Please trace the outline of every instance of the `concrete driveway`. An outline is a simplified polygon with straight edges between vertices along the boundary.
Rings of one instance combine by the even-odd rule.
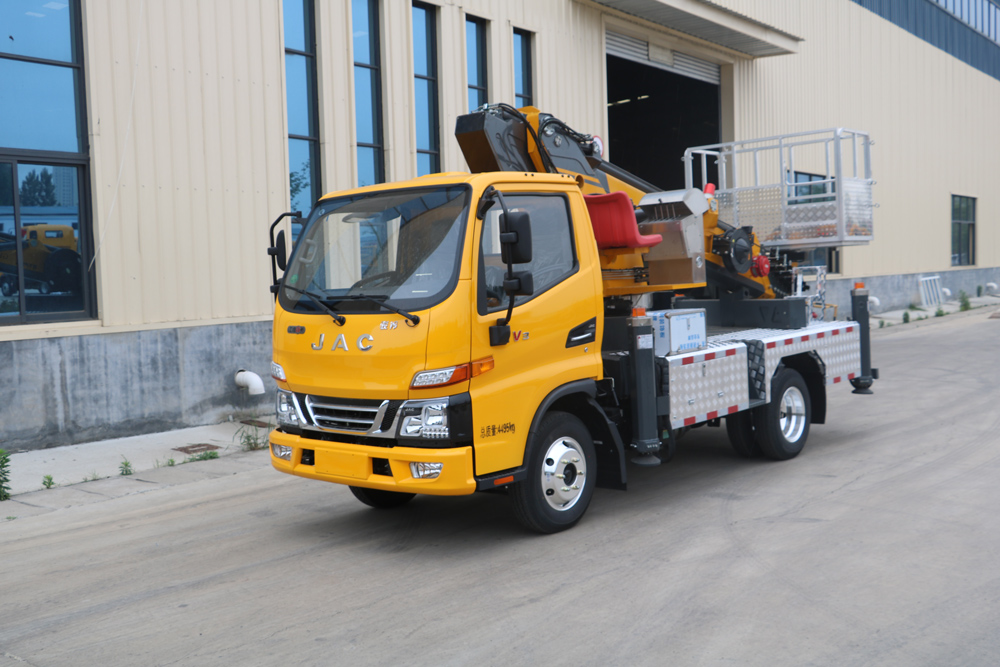
[[[814,426],[804,453],[790,462],[745,461],[731,451],[723,429],[697,429],[683,438],[674,461],[657,469],[630,469],[629,492],[598,491],[587,517],[573,530],[545,538],[526,533],[517,525],[503,495],[418,499],[402,509],[376,512],[359,504],[346,488],[281,475],[269,469],[265,452],[254,452],[18,497],[60,508],[0,523],[0,665],[524,665],[1000,665],[1000,320],[975,312],[874,332],[873,357],[882,374],[874,396],[852,396],[847,386],[831,390],[827,425]],[[90,502],[59,502],[43,494],[72,492],[92,494]]]

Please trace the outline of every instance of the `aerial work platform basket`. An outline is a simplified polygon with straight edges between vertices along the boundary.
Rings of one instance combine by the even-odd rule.
[[[873,213],[870,153],[871,141],[867,133],[841,128],[828,129],[688,148],[684,154],[686,188],[696,187],[696,175],[702,189],[711,181],[710,176],[717,177],[719,186],[716,192],[720,221],[736,226],[752,226],[761,245],[779,248],[805,248],[836,247],[869,243],[873,235]]]

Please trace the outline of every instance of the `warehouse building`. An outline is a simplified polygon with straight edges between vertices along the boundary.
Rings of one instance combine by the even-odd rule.
[[[240,368],[268,377],[270,355],[271,275],[266,249],[269,223],[286,210],[307,210],[323,192],[467,167],[452,133],[455,117],[489,101],[535,106],[605,140],[605,158],[666,189],[684,187],[684,148],[840,126],[870,133],[876,204],[874,242],[864,246],[815,249],[809,260],[827,268],[829,302],[843,306],[850,285],[865,280],[884,309],[915,302],[919,278],[938,275],[944,287],[973,294],[1000,280],[1000,149],[1000,4],[992,0],[466,0],[198,0],[22,0],[0,4],[0,362],[5,369],[0,416],[0,447],[30,449],[206,423],[270,408],[270,397],[250,396],[233,381]],[[827,177],[822,165],[802,163],[785,171],[806,190]]]

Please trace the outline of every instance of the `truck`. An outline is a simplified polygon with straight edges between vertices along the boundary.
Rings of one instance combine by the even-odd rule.
[[[276,382],[277,427],[269,434],[271,465],[282,473],[349,486],[358,500],[374,508],[395,508],[420,495],[459,495],[496,491],[508,494],[518,522],[543,535],[571,528],[584,516],[596,488],[626,489],[629,465],[655,466],[672,458],[678,437],[691,428],[722,425],[739,455],[786,461],[802,452],[811,426],[826,421],[827,391],[850,384],[856,393],[869,393],[878,372],[870,364],[867,291],[859,283],[852,293],[852,320],[835,320],[817,294],[823,285],[801,265],[807,249],[866,243],[872,236],[870,140],[865,133],[841,129],[690,148],[684,155],[686,188],[666,192],[602,158],[599,141],[536,109],[490,104],[458,118],[455,132],[470,169],[324,195],[309,214],[289,256],[282,221],[301,212],[284,213],[270,227],[274,314],[272,375]],[[805,165],[819,173],[803,187],[794,176]]]

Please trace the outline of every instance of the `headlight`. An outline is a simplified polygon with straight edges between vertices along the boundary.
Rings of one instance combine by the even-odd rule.
[[[296,399],[293,393],[284,390],[278,389],[276,393],[276,407],[277,421],[279,426],[285,426],[298,427],[302,426],[302,422],[298,408]]]
[[[405,437],[436,439],[444,439],[449,437],[448,414],[448,398],[419,401],[406,401],[400,408],[401,419],[399,437]]]

